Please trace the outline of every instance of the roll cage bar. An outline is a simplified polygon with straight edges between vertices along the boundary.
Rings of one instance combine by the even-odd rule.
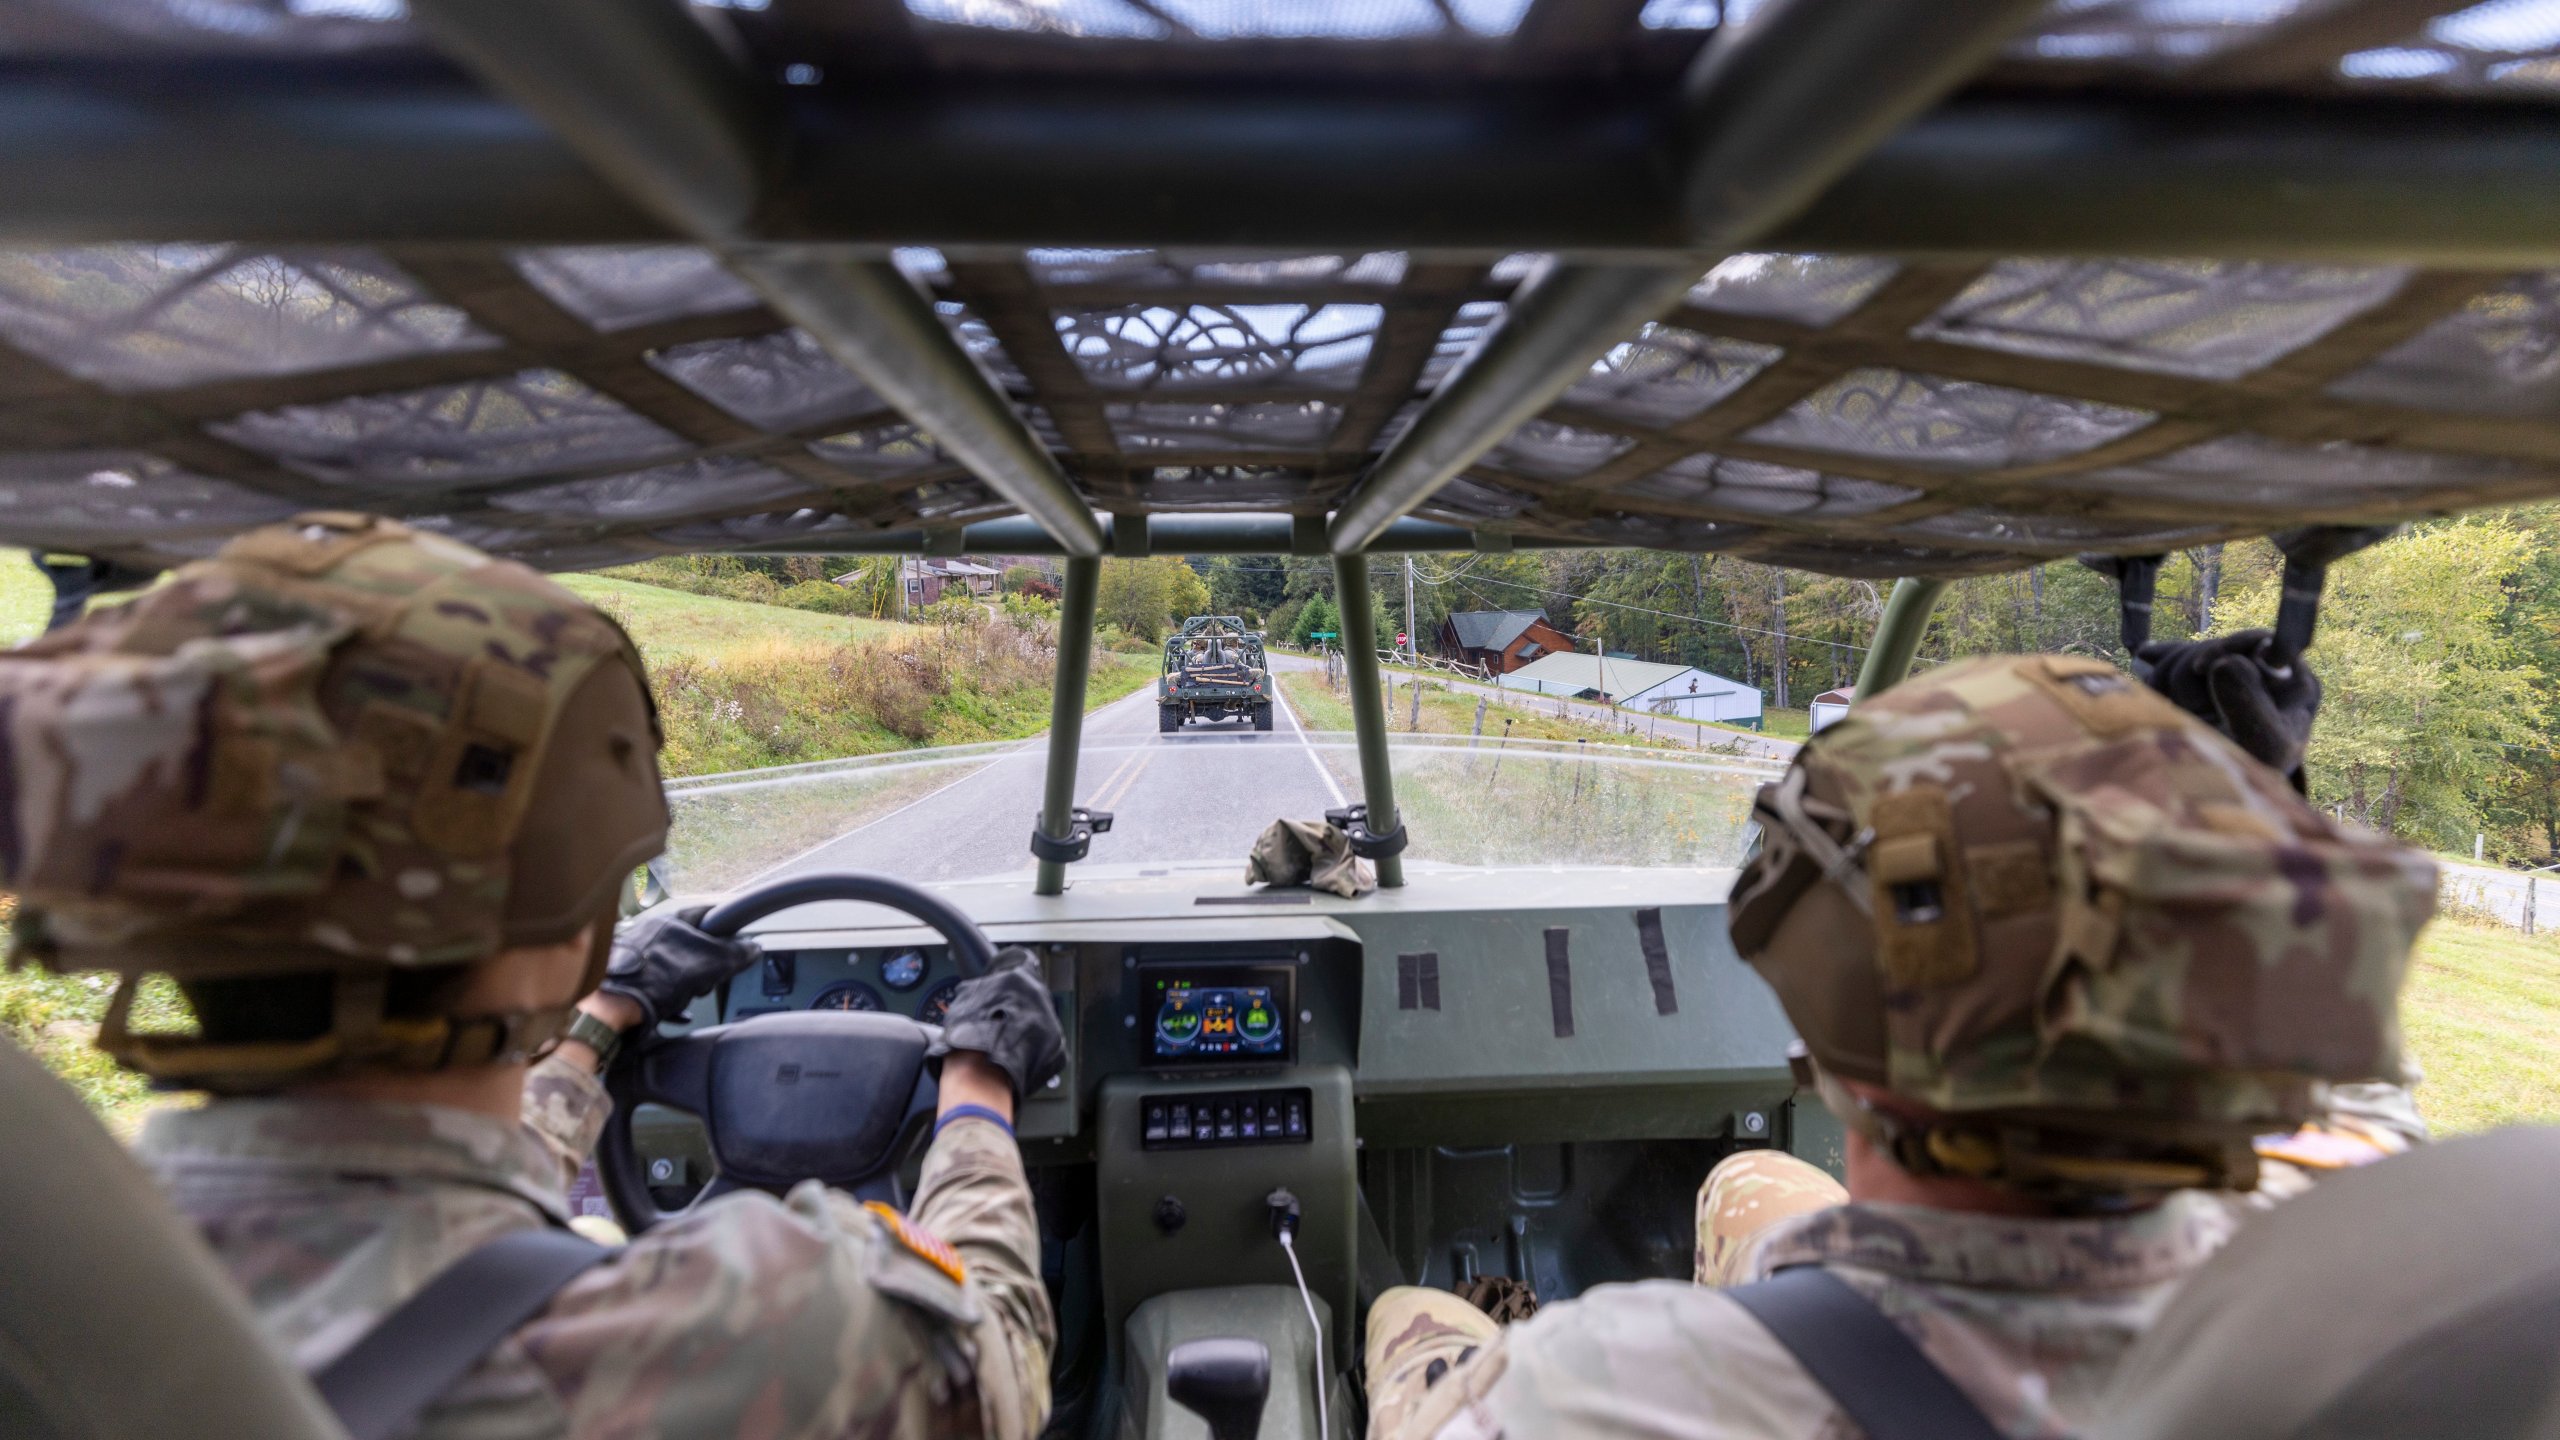
[[[1567,53],[1636,29],[1636,0],[1530,0],[1507,76],[1382,94],[1379,87],[1200,75],[1132,86],[947,73],[924,85],[895,73],[909,22],[899,4],[850,0],[831,13],[849,73],[814,89],[779,84],[676,0],[411,0],[414,21],[462,71],[398,60],[326,77],[266,62],[0,65],[0,120],[18,140],[0,160],[0,233],[52,241],[179,234],[301,241],[397,236],[427,268],[436,242],[686,241],[707,248],[780,323],[796,326],[1018,517],[821,534],[753,549],[831,553],[1053,553],[1067,558],[1040,835],[1068,845],[1100,558],[1168,552],[1329,554],[1347,634],[1373,629],[1368,555],[1629,542],[1417,519],[1413,512],[1558,399],[1631,332],[1678,306],[1706,261],[1756,246],[1971,260],[2010,251],[2236,253],[2510,266],[2560,253],[2560,123],[2531,106],[2235,93],[2255,76],[2309,73],[2458,6],[2343,0],[2203,68],[2209,107],[2169,85],[2068,94],[2000,58],[2044,0],[1773,0],[1700,47],[1664,97],[1538,77],[1533,42]],[[1348,402],[1380,449],[1345,454],[1296,514],[1100,513],[1061,458],[1118,455],[1096,404],[1063,354],[1020,354],[1057,434],[1040,434],[887,251],[929,237],[969,268],[971,248],[1054,242],[1539,247],[1558,252],[1508,298],[1508,313],[1391,432],[1392,390]],[[1376,653],[1344,650],[1371,828],[1399,829]],[[1859,684],[1870,693],[1902,675],[1944,580],[1902,578],[1887,605]],[[2172,383],[2085,381],[2209,435],[2220,397]],[[993,263],[972,271],[973,298],[998,326],[1046,326]],[[2469,294],[2453,276],[2360,342],[2377,347]],[[1943,570],[2025,558],[1960,545],[1902,552]],[[2301,406],[2259,417],[2318,441],[2346,431],[2335,417]],[[1973,272],[1953,265],[1896,300],[1922,317]],[[2465,444],[2536,457],[2540,439],[2484,422]],[[1433,332],[1378,340],[1417,379]],[[1466,287],[1418,264],[1444,320]],[[221,473],[221,445],[152,437]],[[2468,502],[2524,492],[2525,481],[2469,481]],[[313,488],[270,466],[258,476],[302,499]],[[1040,893],[1063,887],[1063,861],[1041,859]],[[684,437],[717,446],[730,431],[709,420]]]

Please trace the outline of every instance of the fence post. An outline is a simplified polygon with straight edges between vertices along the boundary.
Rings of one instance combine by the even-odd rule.
[[[2538,877],[2529,874],[2526,878],[2525,897],[2525,905],[2522,930],[2527,937],[2536,934],[2537,885]]]
[[[1489,702],[1486,697],[1480,696],[1475,712],[1470,749],[1474,748],[1482,735]]]

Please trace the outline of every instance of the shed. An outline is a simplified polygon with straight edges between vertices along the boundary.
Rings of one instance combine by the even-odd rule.
[[[1845,716],[1854,699],[1855,690],[1854,686],[1827,690],[1814,697],[1809,708],[1809,732],[1818,733]]]
[[[1544,656],[1498,679],[1503,687],[1543,694],[1593,699],[1658,714],[1757,727],[1762,717],[1763,698],[1759,689],[1694,667],[1569,652]]]

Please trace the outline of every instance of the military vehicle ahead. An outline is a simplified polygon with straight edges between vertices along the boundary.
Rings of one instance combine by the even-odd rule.
[[[1272,731],[1274,703],[1261,634],[1248,629],[1239,616],[1194,616],[1185,620],[1165,644],[1163,673],[1158,686],[1159,732],[1172,733],[1196,719],[1249,719],[1255,731]]]
[[[1217,553],[1329,557],[1344,636],[1374,635],[1373,556],[1637,545],[1897,582],[1856,685],[1870,697],[1905,673],[1943,583],[2090,551],[2131,558],[2301,526],[2368,526],[2560,494],[2560,413],[2543,359],[2560,345],[2560,117],[2544,26],[2430,22],[2452,5],[1622,0],[971,3],[42,0],[1,10],[0,543],[96,558],[71,586],[151,574],[305,508],[377,510],[555,571],[678,553],[1063,555],[1056,698],[1046,741],[680,782],[665,886],[756,932],[772,959],[668,1030],[934,1019],[991,943],[1034,946],[1068,1029],[1066,1073],[1020,1115],[1054,1268],[1058,1434],[1162,1440],[1200,1428],[1166,1401],[1167,1356],[1186,1340],[1250,1335],[1270,1350],[1269,1440],[1358,1434],[1354,1341],[1378,1285],[1511,1276],[1549,1297],[1690,1266],[1693,1186],[1718,1157],[1762,1145],[1836,1162],[1840,1129],[1790,1082],[1784,1017],[1727,944],[1725,898],[1764,764],[1389,735],[1373,648],[1344,651],[1354,732],[1232,749],[1155,744],[1138,698],[1087,723],[1084,701],[1103,557]],[[77,1333],[98,1365],[54,1387],[106,1406],[180,1394],[187,1434],[227,1434],[203,1334],[148,1329],[103,1280],[201,1290],[203,1265],[104,1169],[75,1183],[23,1146],[9,1206],[19,1243],[78,1261],[76,1285],[1,1284],[12,1335]],[[794,1104],[825,1063],[735,1082],[714,1107],[632,1047],[601,1186],[626,1224],[647,1226],[744,1177],[735,1116],[796,1128],[762,1155],[830,1155],[911,1113]],[[1379,888],[1356,898],[1240,883],[1254,833],[1344,807]],[[1152,784],[1176,750],[1242,766],[1214,790]],[[1271,1238],[1275,1191],[1300,1206],[1294,1254]],[[885,876],[933,902],[874,904]]]

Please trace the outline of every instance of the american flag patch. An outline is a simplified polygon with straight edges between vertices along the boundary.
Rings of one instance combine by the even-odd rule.
[[[948,1244],[917,1226],[891,1207],[881,1202],[872,1201],[864,1203],[864,1208],[879,1217],[902,1248],[929,1263],[955,1283],[965,1284],[965,1267],[960,1257]]]

